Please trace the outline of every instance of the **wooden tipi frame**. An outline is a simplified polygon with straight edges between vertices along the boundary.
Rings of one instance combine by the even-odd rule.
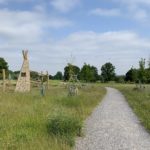
[[[30,90],[30,76],[29,63],[28,56],[28,52],[27,50],[23,50],[22,52],[23,56],[23,60],[24,58],[23,63],[23,64],[20,72],[16,86],[16,87],[15,91],[18,92],[29,92]]]

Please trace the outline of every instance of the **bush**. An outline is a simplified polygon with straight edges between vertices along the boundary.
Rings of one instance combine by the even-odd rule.
[[[78,119],[74,117],[66,115],[59,114],[59,115],[54,116],[50,118],[49,118],[47,126],[48,132],[48,133],[56,135],[64,136],[68,136],[68,135],[72,136],[75,135],[79,135],[77,136],[81,135],[82,122]]]
[[[82,125],[82,121],[74,117],[67,115],[58,114],[54,116],[49,118],[47,126],[48,133],[52,135],[55,135],[61,138],[67,143],[71,146],[73,146],[75,143],[74,137],[76,136],[80,136],[81,134]]]

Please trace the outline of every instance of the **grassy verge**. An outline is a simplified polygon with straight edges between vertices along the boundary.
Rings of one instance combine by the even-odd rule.
[[[43,150],[47,149],[56,150],[62,150],[60,149],[69,150],[73,146],[75,137],[81,134],[82,123],[85,118],[91,113],[93,109],[100,101],[105,94],[105,89],[99,86],[93,85],[86,86],[79,91],[79,96],[73,97],[67,97],[67,90],[61,85],[55,83],[55,85],[50,87],[49,91],[47,91],[45,97],[41,97],[38,89],[33,89],[31,93],[22,94],[18,93],[8,92],[10,93],[0,93],[0,149],[7,150]]]
[[[149,132],[150,130],[150,86],[147,85],[145,89],[143,90],[135,90],[135,85],[115,85],[116,89],[117,88],[123,93],[127,100],[129,104],[140,120],[141,122]]]

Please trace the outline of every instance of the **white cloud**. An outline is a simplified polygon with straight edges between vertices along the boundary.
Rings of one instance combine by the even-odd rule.
[[[79,4],[79,0],[52,0],[51,5],[56,9],[62,12],[67,12],[71,10],[77,5]]]
[[[150,1],[148,0],[111,0],[117,3],[121,4],[122,8],[127,13],[125,13],[128,17],[136,19],[136,20],[141,22],[148,23],[150,19],[150,14],[149,16],[150,12],[149,10],[150,6]]]
[[[62,18],[49,16],[49,18],[47,15],[37,11],[33,12],[27,11],[12,11],[5,9],[1,10],[0,11],[0,40],[4,39],[10,42],[14,42],[15,40],[18,44],[20,41],[25,42],[29,42],[38,41],[38,40],[44,33],[44,29],[47,28],[59,28],[69,26],[71,25],[71,22],[67,20]]]
[[[138,5],[140,4],[145,5],[149,5],[150,3],[150,1],[148,0],[113,0],[115,1],[128,4],[131,5],[131,4]]]
[[[27,2],[31,2],[36,0],[0,0],[0,3],[5,4],[6,4],[10,2],[20,2],[18,3]]]
[[[120,10],[118,9],[106,9],[99,8],[95,9],[91,11],[90,10],[90,14],[94,15],[103,16],[120,16],[121,14]]]
[[[75,64],[81,67],[85,61],[86,62],[92,64],[99,68],[106,62],[110,61],[115,65],[117,69],[117,73],[120,74],[125,73],[130,67],[137,65],[140,58],[142,57],[146,58],[149,54],[150,44],[150,39],[140,38],[136,33],[127,31],[113,32],[98,33],[90,31],[85,32],[79,32],[73,33],[69,35],[65,38],[61,40],[56,40],[58,41],[53,40],[48,42],[40,42],[29,44],[20,45],[16,44],[15,45],[1,44],[0,48],[1,56],[6,57],[9,62],[11,69],[18,69],[21,64],[22,59],[21,54],[18,50],[25,46],[30,50],[30,59],[31,69],[39,71],[42,70],[49,70],[50,73],[54,73],[59,70],[63,71],[64,66],[67,64],[67,61],[71,54],[71,52],[76,59]]]
[[[138,20],[139,21],[143,21],[141,22],[145,21],[148,21],[149,19],[148,11],[147,13],[146,10],[142,9],[137,9],[134,13],[133,11],[134,15],[134,18]]]

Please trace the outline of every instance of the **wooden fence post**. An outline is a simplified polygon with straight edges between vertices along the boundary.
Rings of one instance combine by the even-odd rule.
[[[47,78],[47,91],[49,88],[49,74],[47,70],[46,74]]]
[[[5,69],[2,69],[3,79],[3,92],[5,92],[6,88],[6,74]]]

